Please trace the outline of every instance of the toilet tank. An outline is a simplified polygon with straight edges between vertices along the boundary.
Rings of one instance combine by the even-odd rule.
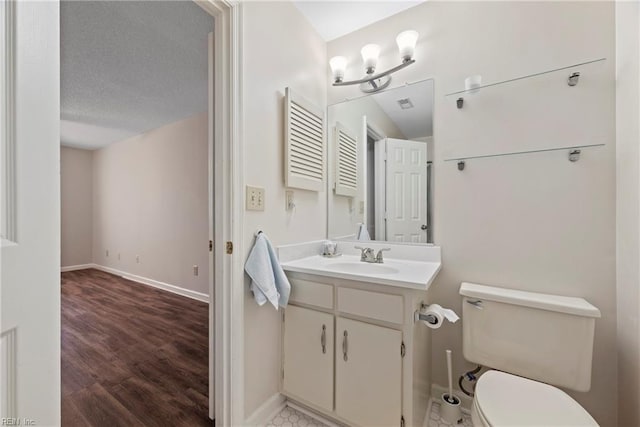
[[[463,327],[463,356],[470,362],[550,384],[580,391],[589,391],[591,384],[592,356],[594,339],[595,319],[600,317],[600,311],[582,298],[541,294],[462,282],[460,293],[463,297],[462,311]]]

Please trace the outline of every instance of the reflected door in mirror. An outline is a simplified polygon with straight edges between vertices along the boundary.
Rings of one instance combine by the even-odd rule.
[[[427,243],[427,145],[423,142],[395,139],[388,138],[386,142],[387,155],[386,170],[387,181],[386,214],[386,240],[400,242]]]

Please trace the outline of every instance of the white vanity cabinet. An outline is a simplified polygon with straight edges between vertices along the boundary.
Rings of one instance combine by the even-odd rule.
[[[290,393],[329,411],[333,410],[334,370],[334,315],[296,306],[289,306],[286,310],[286,326],[284,330],[284,349],[286,374],[283,379],[283,388]]]
[[[291,400],[342,424],[357,426],[422,426],[430,395],[430,331],[423,325],[414,325],[413,313],[426,298],[426,292],[403,288],[365,283],[302,273],[287,272],[292,288],[289,306],[284,310],[283,321],[282,393]]]
[[[401,402],[402,364],[401,348],[402,344],[402,331],[392,329],[354,320],[338,317],[336,323],[338,347],[336,357],[336,385],[335,389],[336,413],[339,417],[361,426],[392,426],[401,424],[402,414]]]

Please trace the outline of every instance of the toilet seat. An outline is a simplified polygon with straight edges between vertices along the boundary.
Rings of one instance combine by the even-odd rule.
[[[567,394],[559,389],[550,385],[498,371],[491,370],[483,374],[478,380],[475,391],[474,407],[482,424],[493,427],[532,426],[599,426],[586,410]]]

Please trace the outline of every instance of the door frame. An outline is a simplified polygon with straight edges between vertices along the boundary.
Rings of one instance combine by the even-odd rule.
[[[375,210],[375,230],[376,236],[375,240],[386,240],[386,140],[387,136],[382,129],[364,115],[363,118],[363,124],[362,137],[364,142],[363,163],[364,176],[367,176],[368,160],[367,152],[368,136],[374,140],[374,159],[376,171],[384,171],[382,178],[376,173],[376,182],[373,184],[376,191]],[[369,224],[368,211],[370,201],[368,197],[369,185],[368,180],[364,178],[364,189],[365,211],[363,218],[365,224]]]
[[[216,419],[217,425],[241,425],[244,420],[244,297],[242,283],[244,279],[240,254],[243,253],[243,194],[244,183],[241,130],[242,116],[241,100],[242,94],[242,4],[236,0],[193,0],[214,18],[214,83],[208,88],[214,99],[213,138],[209,142],[213,149],[213,158],[209,160],[213,166],[213,204],[210,208],[214,214],[213,240],[214,270],[213,279],[210,283],[209,326],[209,348],[215,349],[209,356],[209,391],[210,395],[209,416]]]

